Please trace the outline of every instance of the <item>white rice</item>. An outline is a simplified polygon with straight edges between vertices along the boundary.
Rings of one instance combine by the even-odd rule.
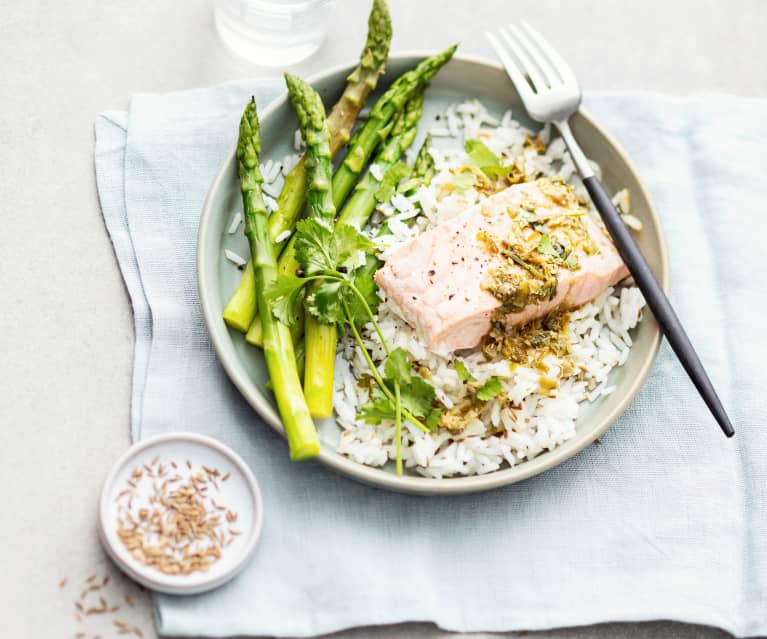
[[[267,184],[272,184],[277,178],[280,174],[281,168],[279,163],[276,163],[271,160],[270,159],[262,169],[262,174],[264,178],[264,182]]]
[[[429,134],[433,137],[452,137],[451,131],[446,128],[442,127],[433,127],[429,130]]]
[[[228,234],[234,234],[238,229],[243,220],[243,216],[241,212],[237,211],[233,216],[227,231]]]
[[[242,257],[233,251],[229,249],[224,249],[224,254],[226,258],[237,266],[243,266],[248,262]]]
[[[275,238],[275,243],[280,243],[288,239],[291,235],[291,231],[290,230],[286,230],[282,232]]]
[[[375,164],[371,164],[369,170],[373,178],[377,181],[382,181],[384,177],[384,174],[382,169],[379,165]]]
[[[294,138],[293,145],[296,152],[302,151],[305,147],[305,145],[300,129],[296,129],[294,133]]]
[[[266,206],[267,211],[271,214],[278,208],[277,201],[272,197],[265,193],[263,195],[264,202]]]
[[[282,183],[278,184],[275,182],[269,184],[265,182],[262,185],[262,190],[265,194],[274,199],[278,198],[280,192],[282,187]]]
[[[569,324],[571,356],[577,373],[566,377],[561,374],[563,361],[552,355],[545,356],[546,377],[557,381],[559,388],[546,392],[541,391],[541,371],[523,366],[512,367],[504,360],[487,361],[479,349],[457,356],[479,383],[500,376],[504,393],[485,403],[477,419],[473,419],[459,435],[442,430],[427,434],[404,421],[402,454],[405,466],[427,477],[482,474],[516,465],[556,447],[574,436],[581,402],[592,402],[615,391],[608,378],[611,371],[626,362],[632,342],[630,332],[639,322],[644,301],[637,287],[608,288],[594,301],[572,312]],[[455,142],[432,149],[437,173],[429,187],[422,187],[410,198],[399,193],[376,210],[387,219],[391,235],[379,239],[382,260],[425,230],[447,220],[483,198],[473,187],[438,199],[439,186],[454,179],[449,169],[472,163],[463,149],[463,140],[479,136],[506,166],[514,162],[524,167],[529,179],[558,174],[573,184],[577,197],[591,206],[581,182],[575,182],[574,167],[561,139],[553,140],[542,155],[525,145],[526,136],[534,134],[520,125],[508,110],[500,119],[490,115],[482,104],[475,100],[449,106],[445,113],[446,128],[433,127],[430,132],[434,137],[455,138]],[[341,434],[337,451],[360,463],[380,467],[395,458],[394,422],[385,420],[379,425],[370,425],[357,418],[361,406],[369,400],[368,391],[357,380],[369,370],[353,339],[347,335],[340,340],[337,359],[334,403]],[[446,409],[462,401],[469,392],[457,373],[453,361],[430,352],[418,335],[384,299],[379,308],[378,321],[390,348],[403,347],[419,365],[428,369],[438,399]],[[385,355],[370,325],[363,329],[363,341],[380,369]],[[548,144],[549,129],[538,134]],[[628,201],[627,194],[618,201]]]

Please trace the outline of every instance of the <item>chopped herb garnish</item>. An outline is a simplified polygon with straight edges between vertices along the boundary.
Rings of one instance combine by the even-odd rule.
[[[502,385],[499,377],[493,377],[485,382],[483,386],[479,388],[476,394],[476,398],[481,401],[488,401],[496,397],[502,390]]]
[[[538,249],[542,254],[550,256],[556,258],[560,258],[560,253],[554,248],[548,235],[542,235],[539,241],[538,245]]]
[[[476,182],[476,176],[469,171],[465,171],[455,176],[453,183],[456,188],[456,190],[459,194],[465,192],[469,188],[473,186]]]
[[[554,258],[555,262],[562,265],[571,270],[577,269],[578,264],[577,257],[573,251],[556,240],[552,243],[551,238],[547,235],[542,235],[538,244],[538,251],[544,255]]]
[[[503,166],[499,157],[494,153],[481,141],[477,139],[470,139],[465,142],[465,150],[475,164],[491,179],[495,179],[508,176],[514,168],[511,166]]]
[[[468,370],[464,363],[460,360],[456,359],[454,365],[456,371],[459,377],[463,381],[474,382],[477,380],[471,374]]]

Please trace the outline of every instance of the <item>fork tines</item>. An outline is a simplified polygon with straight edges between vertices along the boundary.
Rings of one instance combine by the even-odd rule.
[[[504,46],[494,34],[487,32],[487,36],[496,52],[500,57],[520,94],[526,91],[530,94],[556,88],[563,85],[577,86],[577,81],[569,66],[550,44],[534,29],[523,21],[520,28],[513,24],[499,30],[498,34],[509,47]]]

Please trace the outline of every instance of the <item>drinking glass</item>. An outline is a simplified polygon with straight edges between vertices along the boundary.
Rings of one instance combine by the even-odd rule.
[[[214,13],[217,30],[224,43],[236,53],[253,63],[265,66],[284,66],[297,63],[313,54],[320,46],[326,37],[335,8],[336,0],[214,0]]]

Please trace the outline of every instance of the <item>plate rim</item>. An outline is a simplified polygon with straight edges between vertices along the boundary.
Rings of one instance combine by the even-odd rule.
[[[653,321],[653,333],[649,355],[633,379],[628,390],[599,426],[574,447],[563,452],[561,445],[515,467],[498,470],[487,474],[462,477],[432,478],[413,476],[398,476],[375,467],[363,465],[322,446],[316,460],[342,475],[368,485],[396,492],[425,495],[451,495],[481,492],[516,483],[544,472],[575,456],[591,444],[611,426],[626,410],[644,383],[657,358],[661,340],[661,331],[650,314],[644,318]],[[231,381],[260,418],[275,431],[284,437],[284,430],[279,416],[267,401],[252,392],[248,385],[252,383],[243,366],[234,363],[238,358],[225,350],[222,333],[229,330],[214,307],[204,275],[210,270],[204,248],[208,243],[213,213],[212,206],[214,194],[218,192],[234,159],[236,150],[234,146],[222,163],[211,183],[202,208],[198,230],[196,256],[198,292],[206,328],[217,357]],[[658,231],[660,265],[659,282],[668,296],[670,289],[669,261],[663,228],[651,195],[640,175],[622,147],[582,106],[578,115],[601,134],[622,160],[636,180],[641,193],[648,205],[648,213]],[[496,61],[477,55],[456,53],[452,59],[473,65],[488,67],[505,74],[503,67]],[[352,70],[358,61],[354,59],[314,73],[306,81],[313,85],[331,75]],[[389,55],[389,60],[424,58],[435,54],[437,50],[418,49],[394,52]],[[263,121],[288,101],[288,96],[286,91],[267,106],[259,116]]]

